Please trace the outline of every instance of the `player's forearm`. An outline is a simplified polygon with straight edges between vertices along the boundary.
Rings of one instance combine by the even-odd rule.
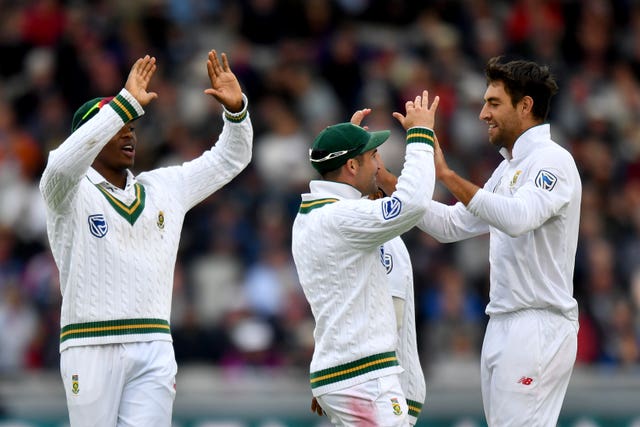
[[[396,189],[396,185],[398,180],[396,176],[389,171],[385,169],[380,169],[378,173],[377,180],[378,187],[387,195],[392,194]]]
[[[122,89],[118,94],[93,117],[71,134],[61,145],[51,152],[46,170],[54,175],[73,176],[83,176],[103,148],[120,129],[125,124],[140,117],[144,112],[141,106],[126,89]]]
[[[252,157],[253,135],[253,128],[248,110],[248,101],[244,93],[242,96],[242,109],[237,112],[231,112],[224,107],[225,124],[217,142],[211,151],[214,152],[226,161],[228,165],[225,169],[225,171],[215,170],[216,174],[228,175],[230,178],[234,177],[244,169],[249,163]]]
[[[237,176],[250,162],[252,156],[253,130],[249,115],[247,114],[242,121],[235,123],[225,119],[225,124],[217,142],[199,157],[189,162],[185,163],[178,169],[181,179],[174,180],[174,186],[177,181],[181,186],[178,192],[186,197],[185,202],[188,207],[192,207],[199,202],[221,188]]]
[[[406,214],[413,212],[417,213],[421,218],[426,208],[425,199],[432,197],[435,180],[435,171],[432,164],[433,160],[433,149],[429,144],[423,143],[411,143],[407,145],[407,154],[404,166],[395,186],[395,190],[387,194],[402,202],[402,212]]]
[[[449,169],[445,172],[439,174],[438,178],[447,189],[461,202],[466,206],[477,192],[480,188],[471,182],[457,175],[454,171]]]
[[[48,205],[55,210],[64,209],[62,204],[71,199],[66,195],[73,191],[103,148],[128,120],[137,118],[144,113],[142,109],[127,91],[123,89],[118,96],[126,100],[131,109],[119,108],[120,112],[106,106],[92,118],[74,132],[58,147],[50,153],[46,167],[41,179],[40,185],[41,191]]]

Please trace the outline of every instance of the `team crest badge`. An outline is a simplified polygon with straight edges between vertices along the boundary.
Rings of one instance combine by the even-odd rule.
[[[103,214],[97,214],[91,215],[88,218],[89,229],[92,235],[99,238],[103,237],[107,234],[108,230],[108,226],[105,218]]]
[[[514,187],[518,179],[522,172],[522,170],[518,170],[514,175],[509,185],[512,189]]]
[[[383,219],[388,220],[396,217],[401,213],[402,202],[398,198],[394,197],[389,199],[384,200],[382,204],[382,209]]]
[[[538,173],[535,179],[535,185],[540,188],[545,190],[550,191],[554,188],[557,182],[558,178],[552,173],[546,170],[542,169]]]
[[[397,398],[391,398],[391,402],[394,414],[400,416],[398,415],[402,415],[402,409],[400,404],[399,403]]]
[[[75,375],[72,375],[72,382],[71,389],[72,393],[76,395],[79,394],[79,378],[77,374],[73,374]]]
[[[165,224],[165,220],[163,211],[159,211],[158,214],[157,221],[157,225],[160,230],[164,229]]]

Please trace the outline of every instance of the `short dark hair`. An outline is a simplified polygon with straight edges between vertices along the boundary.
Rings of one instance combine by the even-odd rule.
[[[340,171],[343,165],[340,166],[334,169],[321,173],[321,177],[325,180],[332,181],[336,181],[340,175]],[[352,158],[357,161],[359,165],[362,165],[363,160],[364,156],[364,152],[353,157]]]
[[[550,109],[550,103],[552,96],[556,94],[558,90],[558,86],[548,67],[540,65],[532,61],[518,60],[513,60],[508,62],[504,62],[504,57],[498,56],[490,59],[487,64],[485,70],[487,85],[499,81],[503,83],[505,91],[511,96],[513,107],[525,96],[529,96],[534,100],[532,112],[534,117],[542,121],[546,120]]]

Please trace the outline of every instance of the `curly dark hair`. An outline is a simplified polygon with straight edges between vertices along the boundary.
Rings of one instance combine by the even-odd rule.
[[[507,62],[503,62],[504,57],[498,56],[490,59],[487,64],[485,70],[486,80],[488,85],[494,82],[503,82],[506,93],[510,95],[513,107],[525,96],[530,96],[533,100],[533,106],[532,113],[534,117],[542,121],[546,121],[549,111],[551,98],[558,92],[558,86],[554,77],[547,66],[542,66],[532,61],[518,60],[514,60]]]

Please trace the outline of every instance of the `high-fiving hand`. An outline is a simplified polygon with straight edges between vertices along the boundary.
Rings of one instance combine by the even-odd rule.
[[[207,67],[209,78],[212,86],[203,92],[213,96],[231,112],[238,112],[242,110],[242,92],[240,84],[235,75],[230,69],[227,57],[225,53],[221,53],[221,63],[219,60],[216,50],[211,50],[208,55]]]
[[[351,116],[350,123],[360,126],[365,117],[371,113],[373,111],[369,108],[364,108],[360,110],[358,110]],[[362,129],[368,130],[368,126],[364,125]]]
[[[131,69],[124,87],[138,102],[141,106],[145,106],[158,96],[157,93],[147,91],[148,86],[151,79],[156,70],[156,58],[146,55],[142,58],[139,58],[134,64]]]
[[[437,95],[430,106],[429,105],[428,91],[424,90],[421,97],[419,94],[413,101],[408,101],[405,103],[406,115],[396,112],[393,113],[393,117],[397,119],[406,131],[407,130],[416,126],[426,127],[433,130],[435,125],[435,115],[440,99]]]

